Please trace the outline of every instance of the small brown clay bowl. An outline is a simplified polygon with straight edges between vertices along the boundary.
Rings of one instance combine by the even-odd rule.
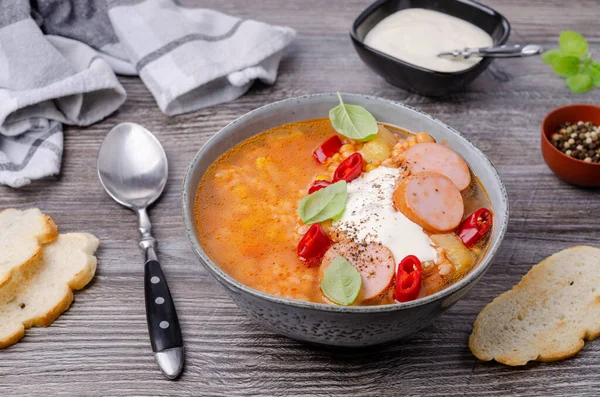
[[[575,123],[579,121],[587,122],[591,122],[595,125],[600,125],[600,106],[585,104],[575,104],[557,108],[547,114],[542,124],[541,150],[545,161],[550,169],[560,178],[566,182],[575,185],[586,187],[600,187],[600,163],[588,163],[568,156],[553,146],[550,140],[552,135],[557,127],[562,123],[568,122]]]

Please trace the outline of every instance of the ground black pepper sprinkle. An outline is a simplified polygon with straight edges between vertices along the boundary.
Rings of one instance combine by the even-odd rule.
[[[564,123],[558,126],[550,138],[551,143],[560,151],[573,158],[587,162],[600,163],[600,125],[595,125],[591,122],[578,121],[577,123]]]

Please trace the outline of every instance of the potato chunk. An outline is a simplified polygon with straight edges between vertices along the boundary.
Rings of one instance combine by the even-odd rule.
[[[381,162],[390,157],[392,149],[394,146],[397,140],[396,136],[384,127],[380,125],[376,137],[364,144],[360,152],[367,163],[377,162]]]
[[[458,236],[453,233],[449,233],[447,234],[441,234],[433,235],[430,237],[433,243],[443,248],[448,259],[455,267],[455,271],[462,273],[469,271],[475,262],[476,258],[473,252],[465,246]]]

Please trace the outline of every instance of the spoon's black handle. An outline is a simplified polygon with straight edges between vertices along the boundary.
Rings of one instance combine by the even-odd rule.
[[[178,318],[168,285],[160,266],[159,262],[155,260],[148,260],[145,265],[145,297],[147,320],[151,345],[154,352],[159,352],[168,349],[183,347],[183,342]]]

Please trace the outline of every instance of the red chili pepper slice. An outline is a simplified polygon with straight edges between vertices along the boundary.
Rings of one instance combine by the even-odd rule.
[[[399,302],[406,302],[414,300],[417,298],[420,290],[421,284],[422,265],[419,259],[413,255],[409,255],[402,260],[398,266],[398,269],[394,294],[394,298]]]
[[[342,145],[341,139],[336,135],[334,135],[321,144],[318,148],[313,151],[313,156],[318,163],[323,163],[327,158],[332,156],[339,151]]]
[[[334,183],[343,180],[349,182],[357,178],[361,175],[363,166],[363,158],[360,153],[356,152],[351,155],[343,161],[340,164],[337,168],[334,173],[333,180]]]
[[[318,264],[318,260],[323,256],[331,244],[331,240],[320,224],[316,223],[311,226],[298,244],[297,252],[300,260],[307,262],[309,267],[315,266]]]
[[[465,245],[465,246],[470,248],[482,239],[492,226],[493,219],[492,214],[487,208],[480,208],[464,220],[459,227],[457,233]]]
[[[332,183],[326,180],[315,180],[311,185],[308,190],[308,194],[311,194],[330,185]]]

